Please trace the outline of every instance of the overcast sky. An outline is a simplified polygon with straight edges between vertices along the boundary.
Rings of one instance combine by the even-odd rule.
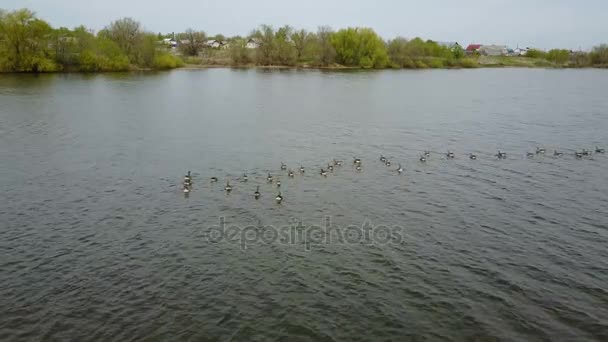
[[[543,48],[563,47],[573,49],[587,49],[600,43],[608,43],[608,0],[374,0],[224,0],[173,0],[169,1],[137,0],[0,0],[0,8],[11,9],[27,7],[55,26],[75,27],[81,24],[97,30],[120,17],[131,17],[141,22],[147,30],[158,32],[178,32],[190,28],[203,30],[209,34],[245,35],[260,24],[270,24],[276,27],[288,24],[294,27],[314,30],[321,25],[329,25],[335,29],[351,26],[370,26],[385,38],[400,36],[411,38],[416,36],[441,41],[458,41],[462,46],[471,43],[487,43],[527,46]]]

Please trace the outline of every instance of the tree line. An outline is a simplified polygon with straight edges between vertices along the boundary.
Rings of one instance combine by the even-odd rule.
[[[0,10],[0,71],[9,72],[42,72],[75,71],[93,72],[106,71],[124,71],[139,68],[165,69],[183,66],[182,60],[165,50],[159,48],[155,34],[144,31],[139,23],[129,18],[117,20],[95,34],[83,26],[72,29],[61,27],[56,29],[46,22],[36,17],[34,13],[26,8],[9,12]]]
[[[476,56],[467,56],[461,46],[446,46],[431,40],[424,40],[420,38],[408,39],[401,37],[386,41],[370,28],[344,28],[336,31],[327,26],[319,27],[315,32],[284,26],[276,29],[268,25],[262,25],[245,37],[238,36],[229,38],[219,35],[209,37],[204,32],[191,29],[175,34],[155,34],[144,31],[140,23],[130,18],[116,20],[95,34],[83,26],[72,29],[61,27],[56,29],[26,8],[10,12],[0,10],[0,71],[27,72],[83,71],[87,72],[132,70],[136,68],[165,69],[180,67],[186,63],[212,57],[214,62],[224,65],[294,66],[372,68],[425,68],[478,67]],[[547,51],[531,50],[527,56],[548,61],[557,66],[583,67],[588,66],[608,67],[608,45],[601,45],[588,52],[574,52],[559,49]],[[226,43],[221,51],[213,51],[205,44],[210,38]],[[165,37],[177,41],[177,50],[162,42]],[[253,42],[255,49],[247,45]]]

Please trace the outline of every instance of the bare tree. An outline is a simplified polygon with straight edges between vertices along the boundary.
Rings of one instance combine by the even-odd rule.
[[[185,32],[178,35],[180,41],[179,46],[180,51],[185,55],[192,56],[197,56],[203,48],[206,38],[205,32],[201,31],[196,31],[190,28],[185,31]]]
[[[121,49],[129,58],[133,62],[137,61],[138,58],[137,53],[137,46],[141,43],[143,34],[140,23],[129,17],[114,21],[104,30],[110,39],[116,42]]]

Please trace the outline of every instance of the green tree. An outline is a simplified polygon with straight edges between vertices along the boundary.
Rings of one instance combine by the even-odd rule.
[[[366,68],[382,68],[386,66],[388,62],[388,58],[386,46],[383,40],[370,28],[347,28],[339,31],[334,34],[331,41],[335,49],[337,62],[347,66],[358,66]]]
[[[131,62],[132,63],[136,64],[140,62],[140,55],[138,49],[141,45],[143,37],[143,32],[140,23],[131,18],[125,18],[119,19],[113,22],[99,33],[102,37],[108,38],[117,43],[119,47],[128,57]]]
[[[294,44],[291,38],[292,32],[292,28],[289,26],[280,27],[275,34],[274,43],[273,64],[286,65],[295,65],[297,58],[297,52]]]
[[[294,31],[291,35],[291,39],[293,43],[296,53],[296,57],[297,61],[307,61],[312,58],[313,48],[315,39],[315,35],[303,29]]]
[[[0,13],[0,70],[24,72],[42,72],[57,71],[59,67],[54,60],[54,52],[52,48],[52,35],[53,31],[50,25],[44,21],[36,18],[34,12],[27,9],[22,9],[11,12],[4,12]]]
[[[233,65],[245,65],[251,62],[250,50],[246,48],[246,41],[243,39],[233,39],[229,47],[229,52],[231,60]]]
[[[608,46],[607,44],[603,44],[593,48],[590,54],[591,63],[595,65],[608,66]]]
[[[552,49],[546,54],[545,58],[549,61],[558,64],[564,64],[568,61],[570,57],[570,53],[569,50],[561,49]]]
[[[256,50],[256,60],[258,64],[265,65],[271,65],[273,62],[273,57],[275,49],[275,42],[274,29],[269,25],[262,25],[259,29],[253,32],[252,37],[256,38],[259,42],[259,46]]]

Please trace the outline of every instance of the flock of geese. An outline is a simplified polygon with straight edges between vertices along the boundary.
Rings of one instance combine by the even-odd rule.
[[[325,167],[321,167],[319,173],[322,176],[327,177],[328,172],[333,172],[335,167],[340,167],[345,163],[341,160],[334,159]],[[193,181],[191,171],[188,171],[184,178],[182,185],[182,190],[185,195],[189,194],[193,188]],[[537,147],[535,152],[527,152],[525,157],[532,158],[537,155],[545,155],[548,151],[543,147]],[[280,189],[281,185],[280,179],[269,173],[266,178],[268,183],[273,184]],[[575,151],[574,155],[576,159],[581,159],[586,156],[591,156],[593,151],[584,149],[581,151]],[[292,169],[288,169],[285,163],[281,163],[280,170],[284,172],[286,171],[289,178],[295,178],[295,173]],[[353,165],[356,171],[362,171],[362,162],[361,158],[353,157]],[[419,162],[426,163],[432,152],[427,150],[422,153],[419,157]],[[391,160],[380,154],[379,161],[389,168],[392,164]],[[499,150],[494,156],[499,159],[507,159],[507,153]],[[279,189],[278,193],[275,197],[275,201],[280,204],[285,199]],[[225,193],[229,193],[234,189],[228,179],[224,188]],[[261,197],[260,188],[258,184],[253,195],[256,200]],[[444,156],[448,159],[455,159],[455,153],[448,150]],[[560,157],[564,155],[562,151],[554,150],[553,156]],[[245,172],[240,179],[243,183],[248,181],[248,175]],[[594,152],[600,154],[605,153],[605,149],[596,147]],[[395,172],[401,174],[404,168],[399,163]],[[470,160],[477,160],[477,154],[470,153],[468,156]],[[298,170],[301,175],[305,173],[305,166],[300,166]],[[211,177],[209,182],[216,183],[219,181],[217,177]]]

